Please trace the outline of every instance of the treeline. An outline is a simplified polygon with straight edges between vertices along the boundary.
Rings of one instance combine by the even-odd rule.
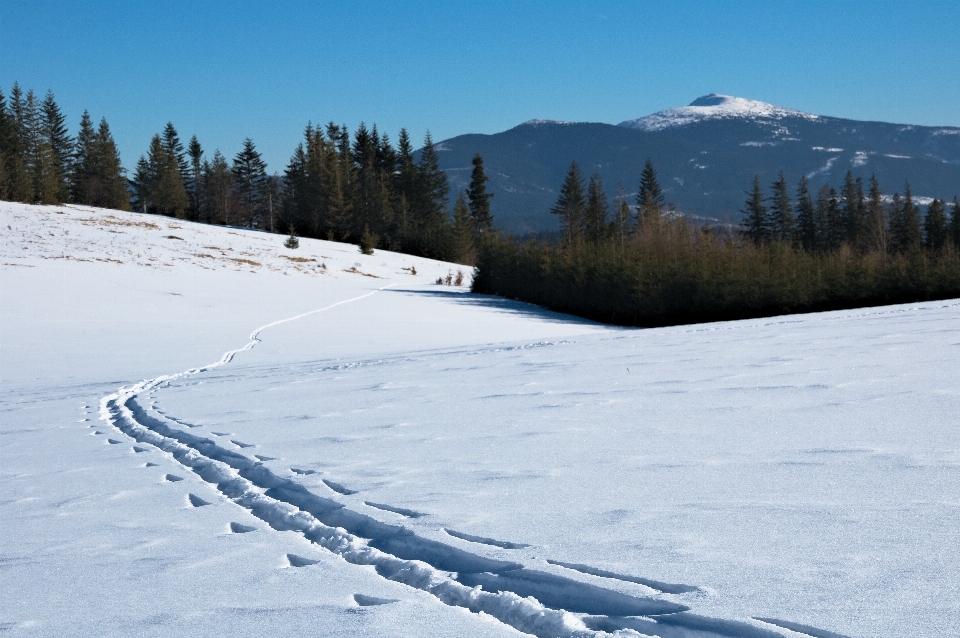
[[[83,113],[77,138],[68,135],[65,118],[51,91],[41,101],[31,89],[25,93],[15,82],[8,102],[0,89],[0,199],[33,203],[51,204],[73,202],[130,211],[129,193],[115,142],[105,118],[95,127],[88,112]]]
[[[244,141],[240,152],[230,161],[216,149],[210,158],[195,135],[184,145],[172,122],[150,140],[146,153],[140,157],[129,180],[105,119],[95,128],[88,113],[84,112],[76,138],[71,137],[52,91],[42,100],[14,84],[9,102],[0,91],[0,199],[42,204],[74,203],[177,217],[205,223],[241,226],[360,244],[364,252],[379,247],[472,265],[480,240],[494,229],[482,158],[475,155],[469,190],[458,195],[450,211],[450,189],[429,132],[417,160],[409,136],[403,129],[394,148],[387,135],[361,124],[351,137],[346,125],[306,126],[303,141],[297,146],[283,174],[271,174],[251,138]]]
[[[491,237],[482,243],[473,291],[501,295],[600,321],[633,326],[659,326],[896,303],[960,296],[960,202],[932,201],[923,217],[906,184],[905,192],[886,199],[873,177],[865,195],[862,183],[848,174],[840,193],[826,184],[813,199],[806,179],[801,179],[793,199],[782,173],[772,186],[772,196],[765,197],[758,177],[747,194],[741,230],[688,226],[683,217],[667,211],[653,164],[647,160],[634,206],[628,205],[621,186],[611,214],[598,174],[585,183],[575,162],[570,168],[552,212],[560,217],[564,240],[558,244]]]

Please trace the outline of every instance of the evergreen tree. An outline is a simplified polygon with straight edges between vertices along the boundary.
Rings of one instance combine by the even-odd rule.
[[[586,205],[582,175],[577,162],[573,161],[561,187],[558,198],[551,212],[559,217],[564,240],[568,243],[575,243],[579,238],[580,230],[583,225]]]
[[[263,161],[253,142],[250,138],[245,138],[242,149],[235,157],[233,161],[232,174],[237,195],[238,212],[241,218],[241,223],[251,227],[260,227],[264,210],[266,179],[266,165]]]
[[[819,250],[818,239],[818,232],[816,218],[816,213],[810,192],[807,178],[803,176],[799,182],[796,195],[797,201],[796,231],[795,236],[796,244],[809,252],[815,252]]]
[[[7,111],[8,117],[8,125],[11,129],[9,136],[10,145],[7,149],[8,166],[7,173],[9,195],[12,200],[23,202],[29,202],[33,200],[33,187],[27,169],[27,145],[28,141],[24,114],[25,104],[22,91],[16,81],[12,87],[10,99]]]
[[[201,180],[203,161],[203,150],[195,134],[188,143],[187,152],[189,159],[189,175],[186,185],[189,192],[191,215],[192,219],[199,219],[201,207]]]
[[[618,239],[621,250],[623,249],[624,242],[628,231],[631,215],[629,204],[627,204],[625,191],[622,183],[618,183],[617,190],[617,194],[614,207],[615,211],[615,218],[613,222],[613,231]]]
[[[956,196],[953,201],[950,228],[950,234],[955,249],[960,250],[960,201]]]
[[[138,209],[142,209],[146,212],[183,217],[188,207],[188,198],[179,169],[177,158],[158,133],[151,140],[147,157],[139,160],[134,180],[137,196]]]
[[[94,138],[94,142],[92,146],[91,179],[89,193],[89,203],[94,206],[126,211],[130,211],[130,196],[118,149],[111,133],[106,119],[102,118]]]
[[[394,174],[394,186],[395,206],[397,213],[399,232],[405,242],[412,233],[412,207],[418,198],[418,176],[412,146],[406,129],[401,129],[398,140],[398,148],[397,170]]]
[[[96,135],[89,112],[85,110],[81,118],[79,131],[75,142],[71,174],[71,196],[73,201],[83,204],[89,204],[92,173],[92,164],[95,151]]]
[[[186,158],[187,156],[174,125],[169,121],[165,127],[162,136],[163,145],[167,152],[175,158],[176,166],[185,187],[189,184],[190,168]]]
[[[232,189],[233,178],[227,161],[217,148],[211,162],[204,162],[202,186],[203,190],[202,200],[205,205],[204,211],[205,217],[214,223],[228,225],[234,221],[234,197]]]
[[[921,246],[922,236],[919,208],[913,201],[909,182],[906,182],[904,194],[894,217],[896,224],[891,226],[891,231],[894,247],[897,252],[909,252],[917,249]]]
[[[841,243],[847,243],[852,246],[857,246],[861,227],[860,210],[858,205],[857,188],[852,172],[848,170],[845,176],[844,181],[840,194],[840,219],[839,223],[843,228]]]
[[[472,217],[476,235],[480,236],[492,230],[493,220],[490,209],[490,199],[494,195],[486,191],[486,182],[489,181],[484,171],[483,160],[480,154],[476,153],[472,160],[472,167],[471,179],[467,194],[469,202],[469,210]]]
[[[946,243],[948,238],[948,228],[944,202],[938,199],[934,199],[929,206],[928,210],[924,223],[924,246],[929,249],[936,251],[942,249]]]
[[[5,96],[0,88],[0,200],[13,200],[12,168],[15,152],[15,131],[13,119],[8,110]]]
[[[451,234],[449,250],[449,258],[456,263],[469,264],[474,263],[476,250],[475,239],[476,225],[468,204],[463,192],[460,192],[455,202],[453,212],[453,225],[451,229]]]
[[[639,225],[659,222],[664,204],[664,197],[657,178],[657,173],[651,159],[647,157],[641,176],[637,198],[637,212]]]
[[[818,192],[817,204],[815,217],[817,222],[818,234],[818,246],[820,251],[833,251],[838,250],[844,241],[846,228],[842,218],[837,192],[831,185],[825,184]]]
[[[609,210],[607,198],[604,191],[601,179],[598,173],[594,173],[589,182],[587,192],[587,201],[584,216],[584,229],[587,240],[599,245],[606,233]]]
[[[40,133],[41,143],[50,150],[50,178],[55,184],[50,198],[54,202],[64,202],[70,199],[69,181],[70,165],[74,142],[69,135],[65,123],[66,119],[56,102],[53,92],[49,90],[40,108]]]
[[[771,204],[769,213],[770,235],[774,241],[789,242],[793,240],[795,221],[792,203],[788,192],[788,188],[783,171],[780,171],[778,180],[771,185],[773,193],[770,199]]]
[[[878,251],[882,254],[886,254],[888,249],[886,213],[878,181],[874,175],[870,179],[870,187],[864,207],[864,246],[867,251]]]
[[[746,191],[748,198],[745,203],[745,207],[743,211],[744,217],[741,225],[744,235],[758,245],[763,243],[770,237],[770,225],[766,208],[763,203],[764,198],[758,174],[755,178],[752,191]]]
[[[437,249],[441,244],[441,238],[446,228],[447,216],[447,208],[449,189],[446,175],[439,167],[439,157],[428,131],[422,150],[417,168],[419,187],[419,196],[414,213],[418,217],[417,225],[421,251],[428,255],[439,256]]]

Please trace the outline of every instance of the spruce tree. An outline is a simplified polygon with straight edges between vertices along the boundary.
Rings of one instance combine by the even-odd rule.
[[[201,173],[203,162],[203,149],[195,135],[190,138],[187,149],[187,154],[189,158],[189,178],[186,184],[189,194],[190,200],[191,218],[196,220],[200,218],[201,202]]]
[[[64,202],[70,199],[69,179],[74,141],[69,135],[65,123],[66,119],[56,101],[53,92],[49,90],[40,108],[40,135],[42,142],[51,152],[51,164],[50,168],[51,180],[55,183],[51,199],[55,202]]]
[[[168,121],[162,134],[163,145],[167,152],[175,158],[177,170],[180,175],[185,187],[189,184],[190,168],[185,150],[179,138],[177,131],[172,123]]]
[[[0,88],[0,199],[5,200],[13,199],[12,194],[12,162],[15,151],[15,132],[13,120],[8,111],[5,96]]]
[[[818,192],[816,211],[816,218],[818,233],[818,247],[821,252],[827,252],[839,249],[845,238],[845,226],[843,222],[837,192],[830,184],[825,184]]]
[[[783,171],[780,171],[778,180],[772,184],[772,195],[770,199],[770,210],[769,214],[770,230],[771,240],[783,242],[791,242],[793,238],[795,222],[792,203],[789,194],[786,180]]]
[[[881,191],[875,175],[870,177],[870,186],[864,206],[864,245],[867,251],[878,251],[882,254],[886,254],[888,250],[888,239],[886,214]]]
[[[205,203],[206,216],[211,222],[228,225],[234,222],[234,212],[235,200],[232,188],[233,178],[226,158],[216,149],[213,158],[208,164],[205,160],[203,170],[203,194],[202,198]]]
[[[862,191],[862,186],[859,181],[854,179],[852,172],[848,170],[845,176],[840,196],[840,225],[844,228],[842,233],[843,241],[853,247],[858,247],[863,224],[862,215],[863,200]]]
[[[90,181],[92,177],[92,166],[96,133],[89,112],[85,110],[81,118],[80,125],[74,148],[71,175],[71,196],[74,202],[84,204],[90,204]]]
[[[100,207],[126,211],[130,211],[130,199],[124,169],[121,162],[120,155],[105,118],[102,118],[94,138],[92,158],[92,168],[93,186],[91,190],[90,199],[91,205]]]
[[[561,229],[564,239],[567,243],[573,243],[578,240],[583,223],[586,204],[584,193],[583,179],[577,162],[573,160],[561,187],[558,198],[551,212],[559,217]]]
[[[960,251],[960,200],[956,197],[953,198],[952,210],[950,226],[950,234],[955,249]]]
[[[659,222],[664,204],[664,197],[657,178],[657,173],[651,159],[647,157],[641,176],[637,197],[637,212],[639,225]]]
[[[429,132],[427,132],[417,168],[419,187],[419,195],[414,214],[418,217],[417,224],[421,252],[429,256],[440,256],[442,239],[447,225],[447,209],[449,189],[446,175],[440,168],[437,152]]]
[[[917,249],[921,246],[922,240],[921,224],[919,207],[913,201],[909,182],[906,182],[902,206],[902,213],[901,217],[902,223],[899,244],[902,251],[912,251]]]
[[[179,167],[176,155],[168,146],[158,133],[152,138],[146,159],[140,158],[134,180],[137,192],[138,208],[142,208],[147,212],[180,217],[184,216],[189,204]]]
[[[453,210],[453,224],[451,230],[451,238],[449,252],[449,258],[456,263],[471,264],[475,261],[476,251],[475,236],[476,228],[475,221],[463,192],[460,192],[455,202]]]
[[[618,183],[617,192],[614,209],[615,211],[615,218],[613,222],[613,230],[619,242],[622,251],[625,239],[629,229],[630,220],[631,214],[629,204],[627,204],[625,191],[622,183]]]
[[[483,160],[480,154],[476,153],[472,160],[472,167],[471,179],[467,193],[470,215],[473,220],[475,234],[479,237],[492,230],[493,220],[490,209],[490,199],[494,195],[486,191],[486,184],[489,180],[484,171]]]
[[[8,109],[9,125],[13,128],[10,137],[10,146],[7,150],[8,154],[8,185],[10,198],[16,201],[29,202],[33,200],[33,188],[27,169],[28,142],[27,129],[24,115],[25,103],[22,91],[16,81],[12,87]]]
[[[587,192],[587,201],[584,213],[584,229],[587,240],[599,245],[606,233],[609,210],[607,198],[603,188],[602,181],[598,173],[594,173],[589,182]]]
[[[266,179],[266,165],[263,161],[253,142],[250,138],[245,138],[242,149],[235,157],[233,161],[232,174],[242,223],[251,227],[260,227],[264,210]]]
[[[795,238],[796,244],[809,252],[815,252],[819,250],[816,217],[816,213],[810,192],[807,178],[803,176],[799,182],[796,195],[797,203],[796,228]]]
[[[764,198],[758,174],[755,178],[752,190],[745,193],[748,195],[743,212],[744,217],[741,225],[744,235],[753,241],[755,245],[760,245],[768,239],[770,226],[766,208],[763,203]]]
[[[947,241],[948,237],[948,228],[944,202],[935,198],[928,207],[928,211],[924,221],[924,246],[930,250],[937,251],[943,248]]]

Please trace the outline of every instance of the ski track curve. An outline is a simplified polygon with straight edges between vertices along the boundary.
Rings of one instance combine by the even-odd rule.
[[[742,638],[784,636],[766,619],[754,623],[702,617],[689,613],[689,607],[656,597],[634,596],[563,576],[527,568],[520,564],[488,558],[419,536],[407,528],[386,523],[347,508],[338,501],[317,496],[293,480],[276,475],[259,460],[222,447],[215,442],[174,427],[193,425],[139,405],[137,397],[170,381],[206,372],[231,363],[237,355],[256,347],[264,330],[370,297],[397,284],[391,284],[361,295],[257,327],[243,347],[225,352],[217,362],[171,374],[163,375],[121,388],[100,400],[100,419],[136,441],[158,447],[215,488],[220,495],[243,508],[275,530],[296,531],[312,543],[335,554],[352,564],[373,566],[381,577],[428,592],[445,604],[487,614],[522,632],[544,638],[586,638],[628,628],[663,637],[690,635]],[[605,572],[576,565],[573,570],[607,576]],[[793,623],[781,623],[795,631]],[[250,531],[241,525],[235,531]]]

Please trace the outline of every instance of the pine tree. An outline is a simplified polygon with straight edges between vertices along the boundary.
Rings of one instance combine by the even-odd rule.
[[[613,222],[613,229],[619,242],[622,251],[624,243],[629,227],[631,215],[629,204],[627,204],[625,191],[622,183],[618,183],[617,190],[617,194],[614,207],[615,211],[615,218]]]
[[[864,245],[867,251],[878,251],[882,254],[886,254],[888,250],[888,239],[886,213],[878,181],[874,175],[870,179],[870,187],[864,207]]]
[[[815,252],[819,250],[816,217],[816,213],[810,192],[807,178],[803,176],[799,182],[796,195],[797,203],[796,230],[795,237],[796,243],[808,252]]]
[[[467,193],[469,204],[469,211],[472,218],[476,236],[480,237],[492,230],[493,220],[490,209],[490,199],[494,195],[486,191],[486,184],[489,180],[484,171],[483,160],[480,154],[476,153],[472,160],[472,167],[471,179]]]
[[[769,215],[771,239],[775,241],[788,242],[793,241],[795,222],[792,204],[788,191],[788,187],[783,171],[780,171],[778,180],[771,185],[773,193],[770,199],[771,204]]]
[[[449,251],[449,258],[455,262],[465,264],[473,264],[476,254],[475,234],[476,228],[475,221],[463,192],[460,192],[455,202],[453,212],[453,221]]]
[[[950,233],[952,240],[955,249],[960,250],[960,201],[956,196],[953,201],[950,228]]]
[[[927,214],[924,221],[924,246],[931,250],[937,251],[943,248],[947,241],[948,237],[948,229],[944,202],[938,199],[934,199],[929,206]]]
[[[66,119],[56,102],[53,92],[49,90],[40,108],[40,136],[42,144],[51,151],[50,179],[55,183],[50,199],[54,202],[64,202],[70,199],[69,179],[71,158],[74,144],[73,140],[69,135],[65,123]]]
[[[217,148],[211,162],[204,162],[203,173],[203,194],[202,199],[205,204],[205,216],[212,222],[228,225],[234,221],[234,212],[235,200],[232,188],[233,177],[226,159]]]
[[[845,239],[845,226],[843,222],[836,190],[830,184],[825,184],[818,192],[816,211],[815,215],[818,231],[818,247],[820,251],[825,252],[838,250]]]
[[[420,250],[429,256],[439,256],[439,248],[447,223],[447,211],[449,188],[446,175],[440,168],[437,151],[428,132],[425,137],[424,145],[420,152],[420,161],[417,167],[419,197],[413,212],[418,218],[417,222]]]
[[[748,198],[745,203],[745,207],[743,211],[744,217],[741,225],[744,235],[758,245],[764,243],[768,238],[770,225],[766,208],[763,203],[764,198],[758,174],[755,178],[752,191],[746,191]]]
[[[657,173],[651,159],[647,158],[641,176],[637,198],[637,212],[639,225],[659,223],[664,202],[664,197],[657,179]]]
[[[196,219],[200,219],[201,201],[201,180],[203,161],[203,149],[195,135],[190,138],[187,149],[187,154],[190,160],[189,165],[189,178],[186,185],[189,192],[190,200],[191,218]]]
[[[158,133],[152,138],[146,159],[142,158],[138,163],[134,180],[137,193],[138,207],[148,212],[171,216],[183,217],[188,207],[188,199],[176,157]]]
[[[239,209],[238,212],[241,216],[242,223],[251,227],[260,227],[264,210],[266,178],[266,165],[263,161],[253,142],[250,138],[245,138],[242,150],[234,157],[232,171]]]
[[[90,205],[106,208],[130,211],[130,199],[125,172],[121,162],[120,155],[105,118],[102,118],[94,138],[92,149],[90,201]]]
[[[0,200],[8,200],[13,199],[12,194],[13,189],[12,182],[12,167],[15,151],[15,131],[13,119],[8,110],[5,96],[0,88]]]
[[[910,191],[910,182],[906,182],[904,186],[903,200],[901,199],[895,217],[896,225],[891,224],[892,243],[896,252],[910,252],[920,248],[923,237],[920,227],[920,209],[913,201],[913,196]]]
[[[71,175],[71,197],[76,203],[90,204],[90,184],[94,149],[96,134],[89,112],[85,110],[81,118],[79,131],[75,142]]]
[[[586,205],[582,175],[577,162],[573,161],[561,187],[558,198],[551,212],[559,217],[564,240],[568,243],[573,243],[578,240],[583,223]]]
[[[28,141],[24,115],[25,105],[22,91],[16,81],[12,87],[8,110],[8,120],[11,128],[10,139],[10,146],[7,151],[8,163],[8,186],[10,198],[16,201],[29,202],[33,200],[33,187],[27,170]]]
[[[185,187],[189,184],[190,168],[185,150],[179,138],[177,131],[172,123],[168,122],[165,127],[162,136],[163,145],[167,152],[175,158],[177,170],[180,175]]]
[[[584,229],[587,240],[599,245],[606,233],[609,208],[607,199],[599,173],[594,173],[589,182],[587,192],[587,201],[584,216]]]

